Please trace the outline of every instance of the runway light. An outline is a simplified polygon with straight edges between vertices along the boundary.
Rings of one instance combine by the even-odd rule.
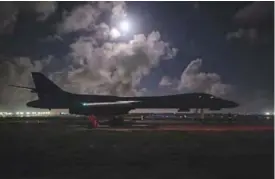
[[[270,113],[269,112],[265,112],[265,115],[270,115]]]
[[[27,115],[31,114],[29,113],[31,112],[26,112]]]

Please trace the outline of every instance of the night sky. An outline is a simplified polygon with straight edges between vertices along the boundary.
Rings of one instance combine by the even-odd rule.
[[[99,3],[75,2],[16,2],[1,2],[0,11],[0,74],[1,94],[0,104],[3,109],[15,109],[22,108],[27,101],[37,97],[25,91],[9,88],[7,84],[33,85],[30,76],[30,71],[41,71],[63,88],[71,92],[95,94],[110,94],[122,96],[145,95],[159,95],[192,92],[206,92],[239,102],[241,106],[234,111],[245,112],[263,112],[273,110],[274,76],[273,78],[274,47],[273,43],[274,37],[274,2],[124,2]],[[112,28],[118,28],[116,24],[125,19],[129,22],[130,30],[117,38],[112,37]]]

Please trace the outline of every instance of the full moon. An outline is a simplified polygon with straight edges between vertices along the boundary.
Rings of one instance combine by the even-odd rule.
[[[127,21],[122,21],[120,24],[120,29],[124,32],[128,32],[129,30],[129,22]]]

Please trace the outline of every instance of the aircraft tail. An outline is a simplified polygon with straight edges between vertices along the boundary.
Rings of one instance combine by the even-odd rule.
[[[43,98],[52,96],[56,96],[64,92],[64,91],[55,84],[44,75],[42,73],[36,72],[32,72],[32,76],[34,83],[36,92],[37,92],[39,98]]]

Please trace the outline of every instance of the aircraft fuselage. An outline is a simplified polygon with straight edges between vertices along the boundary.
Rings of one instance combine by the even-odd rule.
[[[173,95],[164,96],[142,97],[125,97],[109,96],[87,95],[76,95],[68,93],[64,96],[60,95],[53,98],[52,96],[38,100],[32,101],[26,104],[27,106],[36,108],[57,109],[71,109],[69,108],[79,109],[84,108],[88,110],[93,111],[93,109],[97,109],[96,111],[107,109],[113,109],[118,110],[125,109],[148,108],[176,108],[181,109],[202,108],[215,109],[217,110],[223,108],[232,108],[238,105],[234,102],[215,97],[214,96],[202,93],[196,93]],[[117,101],[125,103],[118,104]],[[82,104],[90,104],[86,106]],[[126,103],[131,102],[133,103]]]

